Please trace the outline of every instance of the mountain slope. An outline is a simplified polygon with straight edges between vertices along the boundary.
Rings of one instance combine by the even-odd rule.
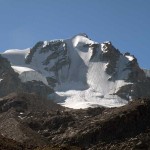
[[[56,104],[53,102],[40,97],[34,94],[24,93],[16,94],[18,93],[12,93],[0,99],[0,125],[1,123],[0,130],[0,134],[1,134],[5,137],[9,138],[22,143],[26,143],[33,146],[42,145],[48,144],[48,143],[47,139],[39,135],[37,131],[36,132],[31,129],[34,124],[34,122],[32,122],[32,118],[37,119],[37,120],[46,115],[56,113],[58,109],[60,111],[61,111],[65,110],[60,105]],[[27,121],[28,123],[30,125],[27,125]],[[36,128],[37,127],[33,128],[36,129]]]
[[[103,150],[110,149],[117,150],[126,150],[139,149],[148,150],[150,147],[150,99],[140,99],[134,100],[128,104],[124,106],[117,108],[100,108],[102,107],[75,110],[73,109],[67,109],[48,100],[39,98],[37,95],[33,94],[26,93],[18,94],[14,93],[0,99],[0,143],[4,148],[8,146],[9,147],[21,149],[33,149],[39,146],[39,150],[60,148],[69,150],[74,149],[92,150],[96,149]],[[5,138],[14,139],[12,140],[8,140]],[[7,146],[4,140],[8,142]]]
[[[19,76],[22,82],[33,80],[42,81],[43,83],[48,85],[55,90],[56,94],[50,94],[49,97],[52,98],[62,105],[67,107],[76,108],[83,108],[99,106],[113,107],[120,106],[127,104],[129,100],[139,97],[146,97],[150,96],[150,92],[147,90],[150,86],[150,79],[146,77],[145,73],[138,65],[136,58],[128,53],[123,54],[117,49],[113,46],[111,42],[98,43],[93,41],[85,34],[79,34],[71,38],[63,40],[43,41],[38,42],[34,47],[30,49],[20,50],[8,50],[3,53],[2,56],[8,58],[12,66],[16,72],[20,73]]]

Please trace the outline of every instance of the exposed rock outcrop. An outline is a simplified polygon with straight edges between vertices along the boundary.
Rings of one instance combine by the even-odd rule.
[[[16,92],[19,91],[20,87],[21,89],[20,79],[18,78],[18,74],[14,72],[14,71],[11,67],[10,62],[5,58],[3,58],[0,54],[0,80],[1,78],[0,85],[0,96],[4,96],[12,92]]]

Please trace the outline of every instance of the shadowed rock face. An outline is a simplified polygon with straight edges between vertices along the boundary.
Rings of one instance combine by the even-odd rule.
[[[37,49],[41,48],[43,44],[43,43],[44,42],[40,41],[38,42],[37,42],[35,46],[30,50],[30,52],[25,61],[27,64],[30,64],[32,60],[32,58]]]
[[[150,81],[149,77],[146,77],[146,75],[144,71],[139,66],[136,58],[129,53],[121,54],[119,50],[114,47],[111,42],[105,42],[101,44],[101,47],[102,53],[100,54],[99,61],[106,63],[107,63],[105,72],[110,76],[108,80],[114,82],[118,80],[124,80],[125,82],[132,83],[130,84],[124,85],[119,88],[113,95],[117,95],[122,98],[125,99],[129,100],[130,99],[135,99],[141,97],[150,97],[150,90],[149,92],[150,85]],[[127,71],[128,72],[128,76],[125,78],[121,78],[120,72],[122,71],[122,74],[126,72]],[[125,65],[123,66],[121,65],[122,61],[123,61]],[[147,73],[148,75],[148,70]]]
[[[18,74],[14,72],[14,71],[11,67],[10,62],[5,58],[3,58],[0,54],[0,80],[1,78],[0,85],[0,96],[4,96],[10,93],[16,91],[17,93],[17,91],[20,87],[20,79],[18,78]]]
[[[103,42],[102,45],[101,50],[102,48],[102,53],[100,57],[100,60],[108,63],[107,66],[106,70],[107,74],[111,75],[112,76],[112,80],[116,79],[117,75],[119,80],[118,71],[117,73],[118,63],[121,56],[123,60],[124,59],[126,58],[126,65],[121,67],[124,67],[119,69],[122,69],[123,71],[127,70],[131,71],[130,72],[127,79],[125,80],[131,82],[144,81],[146,80],[146,76],[144,72],[139,66],[137,60],[134,56],[130,55],[130,53],[121,54],[119,50],[114,47],[111,42]],[[127,61],[129,56],[133,60]]]
[[[115,74],[117,62],[118,61],[121,54],[118,49],[117,49],[113,46],[111,42],[104,42],[102,45],[102,49],[104,49],[104,50],[101,55],[101,57],[100,55],[101,61],[108,62],[107,68],[106,69],[106,73],[110,75],[111,75]]]

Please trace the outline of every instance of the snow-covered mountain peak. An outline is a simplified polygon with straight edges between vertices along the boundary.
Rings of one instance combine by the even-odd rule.
[[[84,34],[78,34],[72,38],[71,41],[72,41],[73,47],[78,47],[76,46],[80,47],[90,45],[97,43],[98,42],[95,42],[88,38],[88,36]]]
[[[72,37],[79,36],[83,36],[87,38],[89,38],[87,34],[85,33],[79,33],[75,35]]]
[[[118,49],[114,47],[110,41],[100,43],[92,41],[86,34],[82,33],[76,35],[69,39],[61,39],[46,41],[41,41],[35,44],[31,49],[23,50],[10,50],[3,53],[2,55],[7,58],[11,63],[15,71],[18,72],[22,82],[27,82],[33,80],[41,81],[45,84],[53,88],[57,94],[53,94],[55,100],[65,106],[73,108],[83,108],[96,106],[100,105],[108,107],[125,105],[129,100],[136,96],[135,91],[137,91],[139,87],[135,86],[139,81],[142,82],[147,80],[144,72],[138,65],[136,58],[128,53],[122,54]],[[53,95],[49,95],[50,98]],[[24,81],[24,76],[26,78]]]

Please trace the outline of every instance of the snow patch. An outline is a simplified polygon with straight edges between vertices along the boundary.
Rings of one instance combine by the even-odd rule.
[[[48,41],[44,41],[43,48],[47,46],[48,45]]]
[[[92,44],[97,43],[89,39],[84,36],[80,35],[76,35],[76,36],[72,38],[72,41],[73,47],[78,47],[76,46],[81,47],[84,45],[88,44]]]
[[[146,69],[143,69],[143,71],[144,71],[146,76],[149,77],[150,77],[150,70]]]
[[[32,71],[36,71],[30,68],[18,66],[11,66],[14,70],[16,72],[20,74],[24,72]]]
[[[33,80],[40,81],[47,85],[48,85],[47,79],[39,73],[34,70],[30,68],[17,66],[12,66],[12,67],[16,73],[17,72],[19,74],[19,78],[20,78],[22,82],[33,81]]]
[[[131,61],[135,58],[133,56],[125,55],[126,59],[127,57],[129,61]]]

